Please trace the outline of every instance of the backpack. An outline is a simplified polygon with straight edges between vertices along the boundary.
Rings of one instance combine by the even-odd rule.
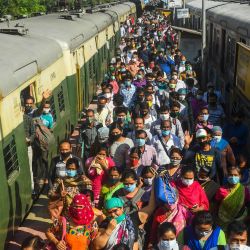
[[[39,119],[34,119],[35,129],[35,142],[38,147],[43,151],[47,151],[49,150],[49,146],[56,142],[53,134],[43,123],[42,120],[38,118]]]

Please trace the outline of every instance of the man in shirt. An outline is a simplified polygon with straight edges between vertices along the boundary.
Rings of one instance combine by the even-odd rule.
[[[52,159],[50,169],[50,175],[49,173],[50,178],[49,183],[51,188],[56,178],[61,178],[66,176],[66,164],[68,159],[73,158],[77,159],[79,165],[78,174],[84,174],[83,165],[81,159],[76,156],[75,157],[72,153],[72,149],[71,145],[69,141],[66,140],[61,142],[59,148],[60,154]]]
[[[106,126],[110,124],[112,122],[110,113],[107,107],[106,108],[107,101],[106,97],[102,96],[101,95],[98,99],[97,110],[96,108],[95,115],[95,120],[99,123],[103,125],[101,126]]]
[[[136,89],[137,88],[133,85],[132,84],[132,78],[129,76],[127,76],[124,82],[124,87],[121,88],[120,93],[124,98],[124,102],[123,103],[125,107],[130,108],[132,105],[134,100],[134,96]]]
[[[102,124],[98,124],[95,120],[94,114],[94,110],[90,109],[89,108],[86,112],[86,120],[83,124],[81,128],[81,137],[82,141],[84,144],[84,160],[86,160],[89,156],[91,148],[94,143],[97,136],[97,132],[100,127],[102,127]]]
[[[158,161],[159,165],[165,165],[170,163],[170,158],[169,153],[170,155],[170,149],[173,147],[177,147],[181,149],[181,144],[179,138],[171,133],[172,125],[170,120],[162,120],[160,126],[161,130],[161,134],[157,135],[154,136],[152,140],[152,146],[156,149]]]

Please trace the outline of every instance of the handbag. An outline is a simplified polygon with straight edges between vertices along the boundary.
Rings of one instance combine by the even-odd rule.
[[[155,195],[157,200],[166,204],[171,204],[175,203],[176,199],[177,199],[175,190],[170,184],[169,182],[165,177],[164,180],[162,176],[160,176],[155,179]]]
[[[62,223],[62,235],[60,241],[63,241],[65,239],[66,233],[66,221],[65,217],[61,217]],[[45,247],[44,249],[47,250],[57,250],[57,248],[55,244],[51,242],[49,242]]]

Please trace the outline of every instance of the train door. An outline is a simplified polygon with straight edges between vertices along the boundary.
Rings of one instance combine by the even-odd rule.
[[[225,71],[225,56],[226,40],[226,30],[224,29],[222,29],[221,34],[221,50],[220,65],[221,71],[224,75]]]

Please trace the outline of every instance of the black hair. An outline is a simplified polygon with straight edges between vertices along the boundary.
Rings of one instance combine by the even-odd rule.
[[[242,235],[246,230],[247,232],[247,227],[243,222],[239,221],[234,221],[228,225],[227,230],[228,237],[233,233],[237,234],[238,235]]]
[[[109,156],[109,150],[107,146],[105,145],[107,144],[98,144],[96,151],[97,155],[101,150],[105,151],[107,156]]]
[[[128,178],[132,178],[133,180],[138,181],[138,178],[136,172],[132,169],[127,169],[123,172],[122,176],[121,181],[123,181]]]
[[[94,110],[92,109],[87,109],[86,114],[91,112],[92,113],[94,114]]]
[[[232,170],[236,170],[240,175],[241,173],[241,169],[237,166],[228,166],[227,169],[228,172]]]
[[[119,107],[115,108],[115,114],[117,115],[123,113],[127,114],[128,110],[126,107]]]
[[[194,86],[194,79],[192,78],[187,78],[186,81],[186,85],[190,86]]]
[[[88,195],[90,196],[91,202],[94,202],[94,194],[92,190],[88,189],[83,189],[81,193],[85,195],[89,194]]]
[[[31,99],[33,102],[34,104],[35,102],[35,101],[34,97],[29,95],[30,96],[26,96],[24,100],[25,104],[27,100]]]
[[[141,176],[143,176],[148,173],[152,173],[154,176],[156,173],[156,172],[154,168],[150,166],[146,166],[142,169],[141,174]]]
[[[171,108],[176,107],[178,107],[180,110],[180,103],[175,101],[175,103],[174,101],[171,105]],[[179,95],[176,91],[175,93],[177,93]]]
[[[79,167],[79,163],[78,159],[74,158],[69,158],[66,163],[66,167],[67,167],[73,164],[77,167],[78,170],[80,166]]]
[[[65,143],[69,144],[71,147],[71,145],[70,141],[65,139],[66,140],[63,140],[58,144],[61,145]]]
[[[159,109],[159,113],[161,113],[167,111],[169,112],[169,107],[167,106],[161,106]]]
[[[189,172],[193,172],[195,175],[196,171],[195,168],[193,166],[187,165],[185,167],[184,165],[181,169],[181,176],[182,176],[187,173]]]
[[[140,108],[141,110],[144,109],[148,109],[149,111],[149,106],[147,102],[144,102],[140,104]]]
[[[141,152],[139,148],[138,147],[134,147],[130,149],[130,155],[135,153],[138,154],[139,158],[141,156]]]
[[[114,171],[118,172],[120,176],[122,173],[121,169],[116,166],[115,166],[113,167],[108,170],[108,174],[109,174]]]
[[[161,127],[162,129],[162,127],[165,122],[169,122],[170,123],[170,127],[172,127],[172,123],[170,119],[168,120],[161,120],[160,128]]]
[[[138,135],[144,134],[146,138],[147,136],[147,134],[145,130],[137,130],[135,133],[136,138]]]
[[[123,129],[121,125],[119,125],[121,124],[117,122],[113,122],[110,126],[109,134],[110,133],[111,135],[112,130],[116,129],[116,128],[120,130],[121,131],[123,131]]]
[[[202,210],[204,211],[198,211],[195,215],[193,219],[192,226],[195,227],[195,226],[204,224],[207,225],[212,225],[212,227],[214,223],[213,218],[210,212],[208,211]]]
[[[136,119],[142,119],[144,124],[145,122],[145,121],[143,117],[136,115],[138,116],[133,117],[134,122]]]
[[[107,101],[106,97],[102,96],[100,96],[99,95],[98,100],[103,100]]]
[[[119,106],[123,105],[124,99],[124,97],[120,94],[115,94],[113,97],[113,102],[117,104],[117,106]]]
[[[39,250],[44,249],[45,245],[45,242],[38,236],[30,236],[26,238],[25,238],[22,244],[21,249],[30,248],[32,247],[34,250]]]
[[[172,147],[170,150],[170,155],[174,154],[172,153],[178,153],[182,158],[183,156],[182,151],[178,148],[176,147]]]
[[[168,222],[165,222],[161,224],[160,225],[158,229],[158,233],[159,237],[163,236],[164,234],[165,233],[170,231],[174,233],[176,236],[176,229],[174,225],[172,223]]]

